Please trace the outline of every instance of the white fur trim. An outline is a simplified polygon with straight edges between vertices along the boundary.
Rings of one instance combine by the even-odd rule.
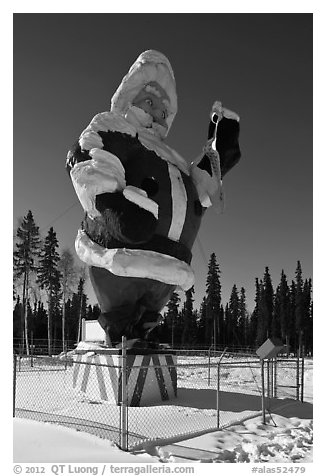
[[[75,246],[77,254],[82,261],[88,265],[104,268],[117,276],[146,278],[156,280],[168,284],[180,286],[184,290],[190,289],[194,283],[194,274],[190,266],[184,262],[168,255],[148,250],[128,249],[124,248],[114,249],[107,249],[93,242],[83,230],[79,230],[75,242]]]
[[[207,208],[212,205],[212,200],[215,207],[216,211],[220,213],[224,212],[224,197],[222,183],[221,179],[213,173],[213,177],[210,176],[208,172],[197,167],[195,163],[192,163],[190,173],[197,190],[198,196],[202,206],[205,208]]]
[[[128,134],[135,138],[137,132],[138,134],[138,138],[142,145],[148,149],[153,151],[161,158],[166,161],[175,165],[186,174],[189,175],[189,165],[183,157],[157,137],[148,129],[144,127],[136,127],[136,123],[134,124],[128,121],[118,113],[114,112],[103,112],[96,115],[92,120],[89,125],[82,133],[79,140],[80,147],[85,150],[91,151],[94,148],[103,149],[103,143],[101,138],[98,134],[98,131],[114,131]]]
[[[185,221],[186,217],[187,205],[187,195],[185,187],[182,178],[181,174],[177,167],[169,164],[168,167],[171,185],[172,212],[171,223],[170,228],[168,234],[168,238],[174,241],[178,241],[181,235]]]
[[[87,127],[82,133],[79,139],[79,144],[82,149],[86,150],[90,150],[94,148],[103,148],[103,144],[102,139],[98,133],[100,131],[115,131],[128,134],[135,138],[136,134],[136,129],[133,125],[129,123],[120,115],[116,113],[108,112],[102,112],[95,116]]]
[[[128,186],[123,190],[123,194],[126,199],[134,203],[140,207],[152,213],[157,220],[158,218],[158,204],[154,201],[148,197],[146,191],[137,187],[132,186]]]
[[[219,121],[224,117],[228,119],[232,119],[238,121],[239,123],[240,119],[240,118],[238,114],[230,110],[223,107],[221,102],[219,101],[215,101],[212,107],[210,115],[211,119],[215,113],[218,117],[218,121]]]
[[[240,118],[238,114],[232,111],[225,108],[223,108],[223,117],[227,118],[228,119],[236,120],[238,123],[240,120]]]
[[[126,186],[123,166],[119,159],[114,155],[101,149],[94,148],[90,152],[92,159],[78,163],[71,169],[70,174],[74,188],[84,210],[93,218],[100,215],[95,206],[95,199],[96,195],[107,192],[114,192],[118,190],[123,190]]]
[[[126,121],[134,126],[138,131],[139,129],[140,128],[144,128],[149,129],[152,127],[153,123],[153,117],[140,108],[136,106],[132,105],[127,111],[125,115],[125,117]]]
[[[98,164],[99,167],[103,166],[103,169],[109,169],[111,174],[116,176],[118,181],[123,185],[125,177],[125,170],[123,165],[119,158],[113,154],[103,149],[94,148],[89,151],[89,155],[92,157],[94,164]]]

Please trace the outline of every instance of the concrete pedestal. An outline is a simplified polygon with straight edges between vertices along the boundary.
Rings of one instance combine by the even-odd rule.
[[[145,406],[151,404],[159,404],[164,401],[177,397],[177,373],[176,369],[177,357],[174,353],[160,350],[151,350],[129,349],[126,356],[126,374],[128,406]],[[114,404],[120,404],[121,400],[122,384],[122,351],[118,349],[107,349],[88,351],[78,351],[74,357],[73,372],[73,388],[84,392],[89,398],[107,401]]]

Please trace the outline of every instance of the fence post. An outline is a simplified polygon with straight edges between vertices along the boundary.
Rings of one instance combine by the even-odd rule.
[[[261,359],[261,372],[262,390],[262,408],[263,424],[266,424],[265,405],[265,388],[264,369],[264,359]]]
[[[68,360],[67,353],[67,342],[64,342],[64,350],[63,348],[64,354],[65,370],[66,372],[67,368],[67,358]]]
[[[13,355],[13,417],[15,417],[16,398],[16,385],[17,367],[17,360],[15,352]]]
[[[267,379],[266,377],[267,383],[267,398],[270,398],[270,359],[267,359]]]
[[[208,355],[208,386],[210,386],[211,374],[211,349],[209,346]]]
[[[33,366],[34,362],[33,358],[34,350],[33,351],[34,347],[33,332],[31,332],[31,342],[30,346],[31,352],[30,351],[31,361],[31,369]]]
[[[298,350],[298,352],[296,362],[296,400],[299,400],[299,396],[300,378],[300,355]]]
[[[217,392],[216,396],[217,400],[217,428],[220,428],[220,404],[219,400],[220,388],[220,360],[217,365]]]
[[[217,420],[217,428],[220,428],[220,382],[220,365],[223,358],[226,352],[227,348],[226,346],[220,358],[217,363],[217,375],[216,394],[216,400]]]
[[[124,335],[122,338],[122,343],[121,366],[121,416],[120,423],[121,445],[121,449],[127,452],[128,448],[128,437],[127,416],[127,410],[128,412],[127,403],[127,397],[128,399],[127,390],[127,370],[126,347],[126,338]]]
[[[302,349],[301,364],[301,402],[305,401],[304,400],[304,349]]]

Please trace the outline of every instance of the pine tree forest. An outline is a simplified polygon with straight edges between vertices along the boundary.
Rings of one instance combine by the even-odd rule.
[[[254,351],[268,338],[279,338],[286,346],[287,352],[295,354],[299,351],[307,355],[313,355],[313,316],[312,279],[304,277],[300,259],[294,265],[294,275],[290,278],[285,275],[284,270],[280,270],[279,283],[273,284],[268,265],[262,272],[262,276],[253,278],[252,286],[255,290],[254,309],[250,313],[247,308],[245,287],[241,283],[233,285],[228,302],[222,303],[222,272],[215,253],[212,253],[207,264],[206,291],[198,309],[194,309],[195,293],[194,287],[185,292],[174,291],[169,302],[162,312],[162,320],[156,331],[160,342],[168,344],[173,348],[222,350],[226,348],[230,351]],[[48,231],[46,236],[42,236],[30,210],[20,222],[14,234],[13,271],[13,342],[15,351],[21,353],[45,353],[49,355],[72,349],[81,338],[82,319],[95,320],[101,315],[98,304],[91,305],[85,292],[85,286],[88,276],[85,267],[78,263],[73,249],[64,248],[60,253],[58,239],[53,226]]]

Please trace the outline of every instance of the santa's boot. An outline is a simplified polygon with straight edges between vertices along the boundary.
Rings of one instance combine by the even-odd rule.
[[[133,330],[134,334],[142,341],[144,346],[153,347],[157,348],[159,345],[158,331],[158,327],[162,319],[162,317],[160,313],[153,311],[145,311],[142,315],[139,321],[134,325]]]

